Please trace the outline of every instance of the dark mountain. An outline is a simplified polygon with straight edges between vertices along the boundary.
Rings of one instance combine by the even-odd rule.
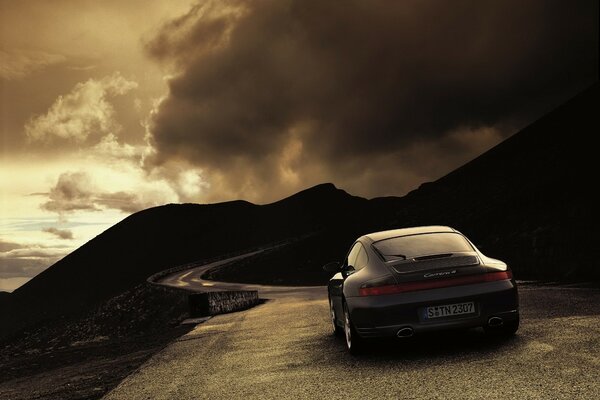
[[[206,205],[188,204],[172,204],[149,209],[133,214],[62,259],[11,294],[9,302],[0,303],[0,335],[39,321],[80,312],[94,306],[144,281],[152,274],[176,265],[239,251],[344,225],[344,221],[351,210],[359,209],[368,201],[350,195],[330,184],[322,184],[272,204],[260,206],[243,201]]]
[[[9,292],[1,291],[0,292],[0,303],[4,302],[5,300],[6,302],[10,295],[10,293]]]
[[[326,237],[313,237],[282,250],[257,257],[251,266],[247,265],[250,261],[212,272],[210,276],[214,279],[272,283],[318,283],[327,278],[317,267],[341,256],[356,233],[400,227],[443,224],[455,227],[470,237],[487,254],[507,261],[520,279],[555,279],[559,280],[600,279],[600,269],[595,268],[594,239],[592,220],[593,183],[597,180],[595,161],[598,151],[594,144],[595,137],[600,131],[598,115],[599,103],[599,84],[589,89],[472,161],[434,182],[424,184],[418,189],[401,198],[393,197],[370,199],[367,213],[355,213],[355,223],[352,230],[337,230]]]
[[[597,179],[595,160],[598,150],[594,144],[600,128],[598,113],[599,105],[599,85],[595,84],[586,91],[477,158],[435,182],[424,185],[396,203],[395,224],[422,224],[437,223],[451,225],[469,235],[490,255],[507,260],[522,277],[558,279],[585,277],[599,279],[600,273],[593,266],[593,232],[592,219],[594,183]]]
[[[324,284],[328,276],[320,268],[323,263],[341,257],[354,238],[369,231],[428,224],[448,224],[464,232],[488,254],[510,262],[518,278],[559,279],[599,279],[600,275],[593,259],[591,209],[595,149],[592,138],[600,131],[597,117],[599,89],[597,84],[479,157],[435,182],[429,183],[401,198],[391,197],[368,200],[352,196],[330,184],[319,185],[272,204],[259,206],[243,201],[207,205],[187,204],[161,206],[133,214],[76,250],[12,293],[6,301],[0,301],[0,337],[42,320],[82,312],[142,282],[151,274],[179,264],[239,251],[296,237],[292,244],[247,261],[244,266],[235,266],[212,273],[214,278],[242,281],[313,284]]]

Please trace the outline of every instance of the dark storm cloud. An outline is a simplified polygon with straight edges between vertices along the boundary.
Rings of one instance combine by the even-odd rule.
[[[457,133],[495,130],[499,134],[489,138],[488,147],[595,81],[598,67],[598,1],[555,2],[541,1],[457,1],[450,3],[426,1],[271,1],[201,2],[186,15],[165,25],[147,47],[150,54],[173,69],[174,77],[169,81],[170,94],[160,105],[153,119],[152,134],[157,153],[151,163],[158,166],[173,158],[183,158],[204,169],[214,197],[242,195],[260,200],[327,179],[363,195],[393,194],[443,173],[474,156],[473,147]]]

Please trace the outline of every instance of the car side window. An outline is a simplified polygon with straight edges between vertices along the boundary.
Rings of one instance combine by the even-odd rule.
[[[357,256],[354,266],[355,270],[359,270],[363,268],[367,265],[368,260],[368,256],[366,252],[366,251],[362,245],[358,244],[360,248],[360,250]]]
[[[356,269],[356,262],[359,251],[360,253],[361,247],[362,247],[360,243],[355,243],[355,244],[350,251],[346,259],[345,266],[351,266]]]

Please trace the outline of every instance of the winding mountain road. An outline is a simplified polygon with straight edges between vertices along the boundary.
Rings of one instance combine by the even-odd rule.
[[[346,352],[342,341],[331,334],[326,289],[322,287],[278,287],[205,281],[200,277],[206,270],[252,255],[248,254],[167,276],[160,283],[197,290],[217,290],[239,288],[259,290],[260,296],[268,301],[247,311],[217,316],[202,324],[161,351],[107,395],[104,399],[184,399],[289,398],[331,399],[340,398],[481,399],[600,399],[600,290],[587,288],[525,285],[520,286],[522,327],[514,338],[502,340],[488,338],[479,330],[414,337],[405,341],[385,341],[374,345],[367,354],[356,357]]]
[[[267,250],[271,250],[274,247],[266,249],[259,250],[202,265],[197,267],[177,272],[164,277],[157,282],[167,286],[182,288],[194,291],[211,291],[234,290],[257,290],[262,298],[280,297],[290,294],[298,295],[300,293],[322,294],[327,295],[325,287],[305,286],[272,286],[253,284],[248,284],[224,282],[220,282],[203,279],[202,276],[211,269],[219,267],[251,257]]]

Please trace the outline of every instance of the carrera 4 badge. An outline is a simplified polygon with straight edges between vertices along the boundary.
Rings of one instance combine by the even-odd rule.
[[[425,278],[429,278],[443,276],[451,275],[456,273],[456,270],[451,270],[453,271],[447,271],[432,273],[427,273],[422,276]]]

